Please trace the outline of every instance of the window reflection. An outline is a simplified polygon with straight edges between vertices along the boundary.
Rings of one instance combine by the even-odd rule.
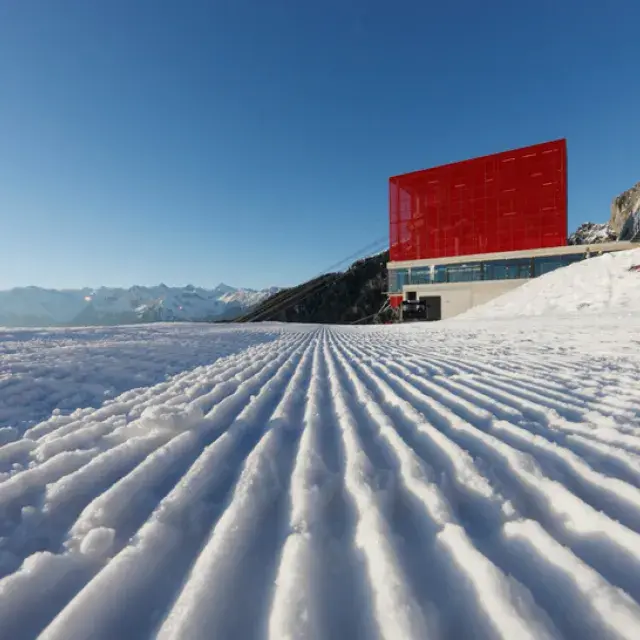
[[[524,279],[540,276],[586,258],[584,253],[570,255],[486,261],[449,265],[435,265],[419,267],[408,269],[389,269],[389,293],[401,293],[404,285],[417,285],[447,283]]]

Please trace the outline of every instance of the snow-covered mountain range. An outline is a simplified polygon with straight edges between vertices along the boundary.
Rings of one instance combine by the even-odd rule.
[[[7,291],[0,291],[0,326],[65,326],[110,325],[143,322],[172,321],[204,321],[230,318],[255,305],[279,290],[275,287],[263,290],[241,289],[222,284],[210,290],[189,285],[183,287],[169,287],[162,284],[154,287],[134,286],[128,289],[103,287],[96,289],[55,290],[36,287],[15,288]]]

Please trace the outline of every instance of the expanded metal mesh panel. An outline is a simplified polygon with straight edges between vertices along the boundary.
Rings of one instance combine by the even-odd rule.
[[[390,215],[390,260],[395,261],[413,260],[532,249],[567,245],[567,229],[566,140],[559,140],[393,177],[389,183]]]

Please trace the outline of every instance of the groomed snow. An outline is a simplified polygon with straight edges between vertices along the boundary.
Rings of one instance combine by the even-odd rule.
[[[78,408],[96,407],[130,389],[154,385],[178,373],[198,366],[212,364],[216,359],[274,339],[279,334],[279,329],[259,327],[227,340],[227,327],[196,323],[185,331],[185,325],[156,324],[99,328],[95,327],[60,329],[0,329],[0,427],[12,426],[21,429],[50,416],[55,409],[66,414]]]
[[[594,639],[640,638],[640,315],[614,308],[570,316],[387,327],[325,327],[285,325],[206,327],[190,325],[0,334],[0,344],[13,344],[6,375],[18,368],[19,385],[0,387],[0,396],[11,417],[0,431],[0,638],[15,640],[260,638],[276,640],[306,638]],[[98,387],[125,390],[102,406],[37,418],[26,396],[28,371],[41,372],[56,400],[48,403],[40,385],[38,411],[73,405],[74,389],[92,379]],[[137,366],[149,379],[147,387],[131,383]],[[90,355],[109,366],[90,367]],[[45,366],[60,371],[61,386]]]

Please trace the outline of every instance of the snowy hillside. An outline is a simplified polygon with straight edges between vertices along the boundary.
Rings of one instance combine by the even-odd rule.
[[[582,317],[460,324],[329,328],[297,325],[159,325],[97,330],[1,331],[0,397],[5,405],[5,428],[0,430],[0,637],[15,640],[268,638],[395,639],[638,639],[640,631],[640,354],[628,345],[640,342],[640,314],[617,317],[592,314]],[[103,407],[86,407],[106,389],[112,391]]]
[[[278,290],[274,288],[261,291],[235,288],[222,284],[212,290],[189,286],[179,288],[162,285],[155,287],[134,286],[128,289],[107,288],[72,290],[51,290],[34,287],[18,288],[7,291],[0,291],[0,326],[18,327],[51,326],[86,326],[103,324],[112,325],[133,323],[143,321],[150,322],[179,320],[184,321],[198,321],[212,319],[226,315],[235,310],[239,312],[257,304]]]
[[[640,266],[640,248],[591,258],[557,270],[532,280],[512,291],[484,305],[475,308],[457,317],[456,321],[467,320],[532,316],[547,316],[578,313],[629,313],[640,314],[640,271],[629,270],[634,266]]]

